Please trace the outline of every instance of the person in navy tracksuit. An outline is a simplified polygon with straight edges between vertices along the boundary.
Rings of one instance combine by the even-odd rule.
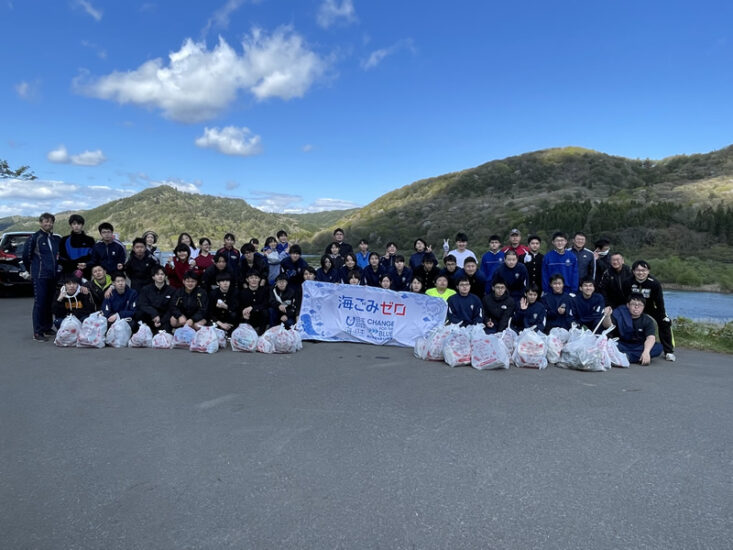
[[[52,304],[54,297],[59,266],[58,262],[60,238],[52,233],[55,220],[55,216],[49,213],[44,213],[39,218],[40,229],[33,234],[25,243],[22,257],[22,261],[33,283],[34,301],[32,317],[34,340],[39,341],[47,341],[46,335],[52,333]]]
[[[545,306],[547,313],[545,329],[547,333],[553,328],[557,327],[570,330],[572,323],[577,321],[575,310],[574,294],[568,292],[564,282],[563,276],[559,274],[552,275],[550,282],[551,291],[542,295],[542,301]]]
[[[107,222],[103,222],[97,227],[102,240],[97,242],[92,249],[92,265],[100,265],[104,267],[106,272],[109,274],[124,270],[124,266],[126,259],[126,254],[125,247],[115,239],[113,225]]]
[[[566,249],[567,241],[566,233],[560,232],[553,233],[552,241],[554,249],[548,252],[543,259],[542,272],[542,284],[543,293],[552,294],[551,281],[552,277],[557,274],[562,275],[566,291],[571,292],[575,292],[578,287],[578,263],[577,259],[573,253]]]

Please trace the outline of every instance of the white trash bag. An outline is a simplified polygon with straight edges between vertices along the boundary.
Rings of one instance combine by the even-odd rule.
[[[107,321],[102,312],[94,312],[83,321],[77,345],[79,347],[90,347],[101,348],[105,347],[105,335],[107,328]]]
[[[515,349],[512,355],[512,360],[517,367],[521,367],[543,369],[547,367],[547,360],[546,355],[547,347],[547,343],[545,335],[537,332],[532,328],[528,328],[523,330],[518,336]]]
[[[161,330],[153,337],[152,342],[152,348],[157,349],[171,349],[173,346],[173,335],[164,330]]]
[[[127,346],[132,334],[131,328],[128,322],[124,319],[118,318],[108,329],[105,341],[107,345],[116,348],[128,347]]]
[[[219,344],[219,347],[223,349],[226,348],[227,340],[227,338],[226,331],[217,327],[214,327],[215,332],[217,335],[218,340]]]
[[[152,347],[153,336],[152,331],[148,325],[141,321],[139,321],[139,328],[137,332],[132,335],[128,343],[128,347],[140,348],[147,347]]]
[[[193,328],[187,325],[186,325],[175,330],[173,334],[173,348],[185,349],[189,349],[196,332]]]
[[[605,333],[600,336],[595,335],[592,331],[588,330],[579,331],[574,333],[572,329],[569,341],[564,347],[562,351],[560,360],[556,365],[563,368],[567,368],[577,370],[602,372],[610,369],[610,362],[606,350],[608,341]]]
[[[619,350],[617,342],[618,338],[613,338],[608,341],[606,350],[612,365],[613,366],[624,368],[630,368],[630,363],[627,355]]]
[[[299,335],[295,329],[286,329],[282,323],[269,329],[258,339],[257,350],[263,353],[293,353],[302,348],[302,343]]]
[[[559,362],[561,353],[564,346],[567,343],[571,333],[566,329],[557,327],[551,329],[547,338],[547,355],[546,355],[548,363],[555,364]]]
[[[232,351],[240,351],[253,352],[257,350],[258,336],[256,330],[250,325],[246,323],[242,323],[233,331],[230,340]]]
[[[441,361],[444,359],[443,354],[443,347],[446,339],[454,328],[450,325],[442,325],[434,328],[423,338],[418,338],[415,347],[414,352],[417,357],[424,360],[433,361]]]
[[[469,332],[464,329],[453,329],[449,334],[445,340],[443,348],[443,354],[444,360],[449,366],[454,367],[464,365],[470,365],[471,361],[471,342]]]
[[[54,343],[56,346],[63,347],[75,347],[77,344],[82,326],[81,321],[73,315],[69,315],[63,319],[55,336]]]
[[[499,335],[495,334],[490,335],[474,333],[471,339],[471,366],[478,370],[501,369],[508,369],[510,364],[510,357],[502,340]]]
[[[515,349],[518,336],[516,332],[509,327],[502,332],[497,334],[505,346],[505,347],[510,358]]]
[[[195,352],[206,353],[213,354],[219,350],[219,339],[213,326],[204,326],[197,331],[192,339],[189,347],[190,351]]]

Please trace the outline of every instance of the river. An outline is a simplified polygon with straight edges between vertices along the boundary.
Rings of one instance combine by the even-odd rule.
[[[733,320],[733,294],[727,294],[708,292],[699,292],[672,290],[665,290],[664,294],[667,313],[671,318],[684,317],[697,321],[729,322]]]

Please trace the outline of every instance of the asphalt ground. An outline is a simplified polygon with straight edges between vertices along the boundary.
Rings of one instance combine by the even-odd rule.
[[[264,355],[222,351],[209,356],[181,350],[121,349],[64,349],[31,340],[31,299],[0,299],[0,546],[7,549],[140,548],[522,548],[592,549],[619,548],[730,548],[733,537],[733,406],[733,357],[679,349],[675,365],[656,358],[651,366],[591,373],[559,369],[482,371],[417,360],[410,349],[353,344],[307,343],[294,355]]]

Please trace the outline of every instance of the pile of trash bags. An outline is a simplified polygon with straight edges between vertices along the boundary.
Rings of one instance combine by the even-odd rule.
[[[107,320],[101,312],[94,312],[82,322],[72,315],[67,316],[61,323],[54,340],[55,345],[62,347],[88,347],[103,348],[107,346],[118,348],[126,347],[137,348],[172,349],[185,349],[195,352],[212,354],[228,346],[226,332],[214,326],[204,326],[197,331],[188,326],[181,327],[170,333],[164,330],[159,331],[154,335],[149,326],[141,321],[134,335],[128,319],[118,319],[107,329]],[[268,353],[294,353],[303,348],[300,333],[293,329],[286,329],[283,324],[270,328],[260,337],[250,324],[243,323],[233,331],[230,340],[232,351],[240,351]]]
[[[569,369],[600,372],[609,370],[613,366],[629,368],[629,360],[617,347],[616,339],[608,339],[612,327],[599,334],[587,329],[575,326],[569,330],[554,327],[547,336],[529,327],[518,334],[509,328],[499,333],[487,335],[481,325],[462,327],[458,325],[447,325],[434,328],[425,338],[419,338],[413,351],[418,358],[430,361],[443,361],[451,367],[469,365],[478,370],[507,369],[512,364],[518,367],[544,369],[550,364]]]

